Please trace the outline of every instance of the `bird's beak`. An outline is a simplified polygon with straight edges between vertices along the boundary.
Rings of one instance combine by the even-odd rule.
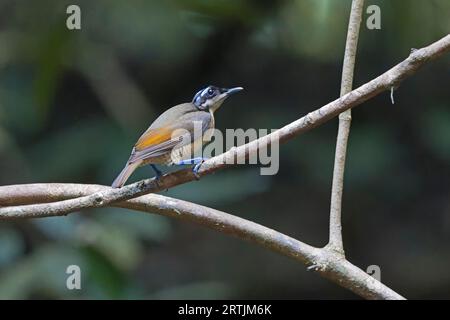
[[[213,105],[208,108],[213,112],[218,109],[226,99],[227,98],[231,95],[240,91],[244,89],[241,87],[234,87],[234,88],[227,89],[229,88],[221,88],[219,89],[221,93],[221,94],[215,97],[215,101]]]
[[[242,91],[244,89],[241,87],[233,87],[235,88],[228,89],[224,89],[224,92],[227,97],[235,93]]]

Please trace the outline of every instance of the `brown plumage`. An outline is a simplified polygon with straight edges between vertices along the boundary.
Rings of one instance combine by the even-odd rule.
[[[141,136],[136,143],[126,164],[123,170],[113,182],[112,188],[122,187],[137,167],[149,164],[161,164],[168,165],[177,164],[183,160],[190,159],[193,155],[210,137],[204,136],[208,129],[213,129],[215,124],[214,117],[214,111],[218,109],[225,99],[232,93],[242,90],[242,88],[224,89],[210,86],[197,93],[191,103],[184,103],[171,108],[161,114]],[[201,128],[200,132],[195,131]]]

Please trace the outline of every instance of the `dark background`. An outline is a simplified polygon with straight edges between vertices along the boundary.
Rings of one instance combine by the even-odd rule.
[[[110,184],[122,168],[135,141],[158,114],[173,105],[191,100],[196,91],[209,84],[245,87],[245,91],[227,101],[216,114],[217,128],[279,128],[339,96],[341,69],[351,0],[246,1],[228,0],[111,1],[46,1],[0,1],[0,184],[62,182]],[[351,293],[306,270],[304,265],[256,246],[195,225],[163,217],[111,208],[79,212],[66,217],[0,223],[0,298],[289,298],[357,298]],[[444,56],[404,82],[396,92],[393,106],[387,91],[354,110],[346,170],[343,213],[344,243],[348,259],[363,269],[372,264],[381,266],[381,281],[408,298],[450,298],[450,166],[450,125],[449,56]],[[275,176],[260,176],[258,166],[239,166],[173,189],[163,194],[210,206],[262,224],[316,246],[326,245],[328,234],[329,203],[337,126],[336,119],[281,146],[280,172]],[[368,30],[363,19],[353,85],[361,85],[407,57],[411,49],[423,47],[450,33],[450,1],[399,0],[395,1],[365,1],[381,7],[381,30]],[[78,264],[82,271],[82,291],[66,290],[66,269],[69,264]],[[66,7],[71,3],[81,6],[81,31],[66,30]],[[138,169],[130,182],[154,175],[150,167]]]

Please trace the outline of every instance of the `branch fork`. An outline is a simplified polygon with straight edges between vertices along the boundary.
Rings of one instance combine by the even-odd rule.
[[[235,236],[294,259],[308,266],[308,270],[315,270],[318,274],[366,299],[404,299],[403,297],[346,260],[340,241],[332,241],[323,248],[316,248],[272,229],[230,214],[182,200],[167,197],[154,193],[194,180],[194,175],[190,169],[186,169],[164,175],[159,181],[148,179],[117,189],[99,185],[65,184],[35,184],[0,186],[0,220],[34,218],[64,215],[86,209],[96,207],[114,206],[167,216],[196,223],[217,231]],[[208,160],[201,167],[198,173],[202,177],[229,166],[225,160],[232,156],[245,157],[269,145],[272,137],[276,134],[279,138],[280,143],[285,143],[297,136],[326,122],[344,112],[391,88],[393,83],[397,84],[417,71],[422,65],[450,51],[450,34],[428,46],[415,51],[405,60],[371,81],[272,133]],[[340,236],[340,215],[338,224],[331,226],[336,232],[337,240]]]

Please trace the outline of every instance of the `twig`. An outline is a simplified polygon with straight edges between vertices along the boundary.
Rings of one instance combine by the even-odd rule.
[[[253,222],[210,208],[184,201],[156,194],[150,194],[122,202],[113,204],[115,206],[187,220],[220,232],[232,235],[237,237],[260,245],[265,248],[297,260],[308,266],[307,270],[314,270],[324,277],[347,289],[367,299],[404,299],[404,298],[332,251],[327,248],[315,248],[281,233]],[[14,185],[0,187],[0,206],[49,202],[89,195],[93,193],[109,191],[109,187],[97,185],[67,184],[31,184],[27,185]]]
[[[339,122],[336,146],[332,185],[330,209],[329,240],[328,246],[340,254],[344,255],[344,250],[342,236],[342,225],[341,221],[342,207],[342,200],[347,146],[351,123],[351,109],[348,109],[339,115]],[[341,87],[340,95],[343,96],[351,91],[352,87],[359,32],[363,12],[364,0],[353,0],[351,10],[348,27],[342,74]]]
[[[273,140],[278,139],[282,143],[318,126],[343,112],[360,104],[393,86],[398,86],[400,82],[411,75],[427,62],[440,56],[450,50],[450,34],[428,46],[410,53],[409,57],[378,77],[339,98],[270,134],[228,151],[206,161],[198,172],[199,176],[204,176],[229,166],[237,158],[245,158],[270,144]],[[71,199],[48,204],[39,204],[28,206],[20,206],[0,208],[0,218],[17,218],[37,216],[50,216],[63,215],[86,208],[107,206],[112,203],[134,198],[141,195],[160,191],[197,179],[189,168],[165,175],[158,181],[147,179],[124,187],[120,189],[108,189],[75,199]]]
[[[391,87],[390,93],[391,103],[391,104],[395,104],[394,95],[394,87]]]
[[[159,180],[149,179],[118,189],[113,189],[103,186],[85,186],[73,189],[75,185],[28,185],[0,187],[0,219],[17,219],[63,215],[86,208],[114,205],[149,212],[154,212],[193,221],[219,231],[235,235],[241,238],[250,240],[270,249],[294,258],[305,263],[324,276],[366,298],[381,299],[402,299],[402,297],[347,261],[342,255],[326,247],[321,249],[315,248],[270,229],[257,224],[222,212],[183,201],[152,194],[137,198],[141,195],[169,188],[196,179],[191,170],[187,169],[166,175]],[[229,161],[248,156],[267,146],[276,138],[284,142],[329,120],[340,113],[356,106],[376,95],[395,86],[419,69],[426,62],[443,54],[450,50],[450,35],[447,36],[429,46],[413,52],[408,58],[380,76],[336,100],[266,136],[231,150],[205,162],[198,173],[203,176],[228,166]]]

